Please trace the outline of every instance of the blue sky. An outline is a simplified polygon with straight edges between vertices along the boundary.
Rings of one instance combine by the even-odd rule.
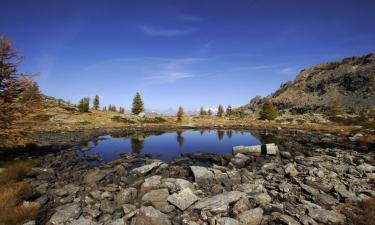
[[[13,39],[16,48],[22,51],[26,59],[20,70],[41,73],[36,79],[45,94],[76,102],[82,97],[98,94],[102,97],[102,105],[115,104],[129,109],[135,92],[140,90],[147,109],[164,110],[182,105],[188,110],[194,110],[202,106],[215,107],[219,104],[238,106],[245,104],[256,95],[266,96],[277,89],[281,83],[293,79],[301,69],[322,62],[340,59],[347,56],[366,54],[375,50],[375,1],[319,0],[250,0],[244,1],[214,0],[128,1],[124,0],[94,1],[68,0],[64,1],[50,0],[23,1],[19,0],[1,0],[0,31]]]

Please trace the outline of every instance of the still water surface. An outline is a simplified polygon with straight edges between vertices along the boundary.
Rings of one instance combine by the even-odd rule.
[[[199,152],[208,153],[215,153],[220,154],[231,153],[232,147],[239,145],[256,145],[262,143],[249,132],[236,131],[232,130],[207,130],[203,131],[195,130],[185,130],[187,131],[182,131],[143,135],[139,134],[135,135],[122,137],[110,136],[102,136],[82,145],[77,152],[80,155],[98,155],[102,158],[104,162],[109,162],[120,158],[120,153],[134,153],[142,155],[149,154],[154,158],[169,161],[178,156],[184,153],[195,153]]]

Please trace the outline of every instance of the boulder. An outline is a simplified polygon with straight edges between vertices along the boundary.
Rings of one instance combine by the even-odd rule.
[[[346,222],[346,217],[342,214],[334,211],[330,211],[322,208],[309,208],[308,211],[309,211],[308,215],[312,218],[318,222],[325,224],[345,224]]]
[[[199,201],[192,206],[195,209],[205,209],[209,210],[213,212],[227,212],[228,210],[229,204],[233,203],[237,201],[241,198],[246,198],[246,194],[242,192],[236,191],[228,191],[230,192],[226,192],[210,197],[208,197]]]
[[[77,220],[74,220],[66,224],[69,225],[97,225],[98,223],[91,218],[89,217],[80,216]]]
[[[208,184],[213,181],[214,176],[212,172],[205,167],[197,166],[190,166],[191,169],[193,173],[195,182],[199,184]]]
[[[167,201],[167,199],[169,195],[168,189],[164,188],[166,189],[162,189],[152,190],[148,192],[142,197],[142,201],[145,202],[150,202],[156,209],[160,209],[168,204]]]
[[[103,179],[109,174],[113,172],[113,170],[109,169],[96,169],[94,170],[89,172],[84,178],[84,182],[89,185],[95,185]]]
[[[77,219],[80,215],[82,211],[79,203],[71,203],[69,204],[58,206],[55,210],[55,212],[51,217],[49,221],[50,224],[55,225],[62,225],[71,220]]]
[[[284,214],[283,214],[276,212],[274,213],[272,213],[272,215],[274,219],[274,220],[278,220],[279,221],[283,223],[281,224],[290,225],[299,225],[301,224],[292,217]]]
[[[161,176],[151,176],[153,177],[146,178],[144,182],[141,186],[140,191],[140,195],[142,195],[147,192],[151,190],[158,189],[161,185]]]
[[[151,171],[152,170],[158,167],[162,164],[164,164],[160,161],[154,161],[153,163],[146,165],[136,168],[135,168],[130,172],[133,173],[143,175],[145,175]]]
[[[167,215],[152,207],[153,206],[150,206],[146,207],[142,207],[139,212],[139,214],[136,218],[135,221],[135,225],[170,225],[172,224]]]
[[[238,153],[246,154],[251,153],[262,153],[262,150],[261,145],[257,145],[253,146],[234,146],[232,149],[234,155]]]
[[[184,210],[194,203],[200,199],[192,192],[190,188],[186,188],[178,193],[175,193],[169,196],[168,197],[168,202],[169,202],[177,207],[182,210]]]
[[[137,189],[133,188],[128,188],[126,189],[122,189],[114,196],[115,202],[119,205],[130,203],[137,197]]]
[[[278,146],[276,144],[272,143],[268,144],[265,144],[266,153],[269,155],[276,155],[279,151]]]
[[[257,204],[262,205],[266,205],[270,203],[271,203],[272,200],[270,196],[266,193],[260,193],[262,194],[258,194],[254,196],[254,198]]]
[[[235,219],[228,217],[221,217],[223,218],[219,218],[217,221],[217,225],[240,225],[239,221]]]
[[[263,216],[263,209],[261,208],[253,208],[255,209],[248,210],[244,212],[239,215],[238,216],[238,220],[242,223],[248,225],[258,225],[261,223]]]
[[[298,175],[298,171],[295,167],[293,163],[289,163],[285,166],[285,170],[284,168],[286,174],[290,177],[294,177]]]
[[[192,190],[196,189],[195,188],[193,184],[190,181],[178,178],[164,178],[166,179],[162,179],[162,182],[161,187],[166,188],[168,188],[170,192],[177,192],[185,189],[188,188]]]

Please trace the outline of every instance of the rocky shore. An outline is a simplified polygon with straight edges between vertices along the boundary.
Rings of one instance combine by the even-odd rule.
[[[227,155],[187,154],[177,158],[170,162],[164,162],[147,157],[142,157],[130,154],[123,154],[121,159],[92,168],[83,163],[83,159],[77,156],[73,148],[51,153],[47,155],[34,157],[38,165],[29,172],[26,180],[31,184],[35,191],[34,199],[24,204],[40,204],[42,211],[36,221],[31,221],[27,224],[77,224],[84,225],[109,224],[160,225],[179,224],[188,225],[205,224],[209,225],[306,224],[351,224],[350,218],[354,215],[347,205],[375,196],[375,192],[371,182],[375,177],[374,159],[372,155],[348,149],[311,147],[304,149],[296,149],[299,145],[288,144],[272,151],[260,152],[242,151]]]

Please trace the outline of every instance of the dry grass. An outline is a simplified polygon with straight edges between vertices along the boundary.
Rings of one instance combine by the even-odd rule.
[[[0,225],[13,225],[22,224],[28,221],[33,219],[37,216],[39,209],[39,205],[35,204],[31,204],[23,205],[23,200],[27,200],[32,196],[33,192],[29,184],[25,182],[20,181],[29,169],[36,164],[32,161],[28,160],[26,161],[18,161],[11,164],[6,165],[5,170],[0,175]]]
[[[372,197],[372,198],[365,200],[359,204],[358,211],[358,213],[355,217],[353,221],[356,225],[373,225],[375,222],[375,197]]]
[[[375,142],[375,135],[365,135],[356,139],[358,143],[363,144],[374,144]]]
[[[28,170],[34,166],[35,166],[35,162],[30,160],[24,160],[20,161],[17,161],[7,166],[3,172],[1,173],[0,174],[0,185],[3,185],[9,183],[18,181],[25,175]]]

